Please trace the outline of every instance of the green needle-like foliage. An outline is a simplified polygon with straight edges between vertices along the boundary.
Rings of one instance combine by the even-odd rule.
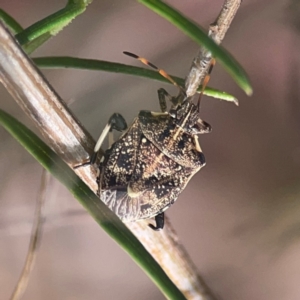
[[[168,83],[171,84],[171,83],[157,72],[150,69],[127,65],[119,63],[90,59],[86,59],[71,57],[41,57],[32,59],[40,68],[72,68],[90,70],[105,71],[109,72],[127,74],[146,78]],[[233,96],[227,93],[210,87],[206,87],[204,94],[208,96],[216,98],[222,100],[233,102],[238,105],[237,99]],[[170,75],[179,85],[184,86],[184,79],[176,76]],[[201,89],[201,85],[198,90],[200,93]]]

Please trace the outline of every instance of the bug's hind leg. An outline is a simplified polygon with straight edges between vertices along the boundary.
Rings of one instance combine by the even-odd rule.
[[[155,216],[156,226],[155,226],[151,224],[148,225],[150,228],[156,231],[161,230],[159,229],[163,229],[164,225],[164,212],[161,213]]]
[[[107,124],[100,135],[97,141],[92,155],[89,161],[81,163],[81,164],[75,166],[74,169],[84,166],[94,164],[96,161],[98,153],[100,150],[102,144],[107,135],[109,135],[109,143],[111,143],[113,139],[112,136],[112,130],[123,131],[127,129],[127,124],[123,116],[117,113],[114,113],[109,119],[108,123]]]

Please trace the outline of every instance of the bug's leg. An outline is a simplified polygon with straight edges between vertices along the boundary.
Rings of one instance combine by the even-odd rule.
[[[123,116],[117,113],[114,113],[109,119],[109,120],[107,124],[100,135],[97,141],[92,155],[89,161],[80,164],[75,166],[74,169],[84,166],[94,164],[96,161],[98,153],[104,140],[108,134],[111,135],[111,130],[123,131],[127,129],[127,124]],[[112,140],[111,136],[109,140]]]
[[[160,108],[163,113],[168,111],[167,110],[166,98],[171,98],[170,94],[165,90],[166,89],[161,88],[157,91],[158,93],[158,95]]]
[[[157,70],[158,73],[169,81],[179,89],[179,95],[176,97],[171,97],[166,91],[162,89],[158,91],[159,95],[160,105],[163,113],[166,112],[166,105],[165,96],[168,96],[174,107],[176,107],[181,104],[186,97],[186,93],[183,87],[178,84],[167,72],[162,69],[160,69],[152,63],[146,59],[130,52],[124,51],[123,53],[140,61],[144,64],[156,70]]]
[[[211,125],[199,118],[198,121],[193,127],[194,134],[202,134],[211,132],[212,128],[211,129]]]
[[[107,124],[98,139],[96,144],[94,148],[94,152],[90,160],[90,164],[94,164],[96,160],[97,156],[98,153],[105,138],[108,134],[111,136],[111,131],[113,130],[122,131],[126,130],[127,128],[127,124],[125,120],[121,114],[115,113],[110,117],[110,118]],[[111,140],[113,139],[110,137],[110,141]]]
[[[164,212],[161,213],[155,216],[156,226],[155,226],[151,224],[148,225],[150,228],[156,231],[161,230],[159,229],[163,229],[164,225]]]
[[[178,104],[177,97],[172,97],[165,89],[161,88],[158,91],[158,95],[160,107],[162,112],[164,113],[167,112],[167,106],[166,99],[169,100],[175,107]]]
[[[114,138],[112,131],[109,131],[108,136],[108,147],[110,148],[115,141]]]

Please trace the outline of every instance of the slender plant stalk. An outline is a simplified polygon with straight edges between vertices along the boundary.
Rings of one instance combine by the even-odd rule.
[[[169,84],[171,83],[155,71],[143,68],[111,62],[92,59],[86,59],[70,57],[40,57],[38,58],[33,58],[34,62],[41,68],[75,68],[89,70],[98,70],[110,72],[128,74],[147,78],[165,82]],[[22,48],[27,54],[31,54],[35,50],[51,38],[52,36],[50,29],[55,26],[59,26],[60,22],[57,23],[57,18],[53,18],[53,15],[46,18],[30,26],[29,29],[23,30],[23,29],[14,18],[4,11],[0,9],[0,17],[11,30],[16,34],[22,32],[21,34],[17,36],[20,43],[24,40],[30,40]],[[210,87],[206,87],[203,94],[221,100],[232,102],[238,105],[238,100],[233,96],[227,93]],[[71,20],[74,15],[69,13],[67,14],[64,13],[67,8],[63,8],[63,14],[60,10],[58,13],[61,18]],[[180,85],[184,86],[184,79],[171,75],[174,80]],[[81,9],[75,11],[79,14],[85,11]],[[199,85],[197,92],[201,91],[202,87]],[[49,22],[55,24],[49,26]]]
[[[194,59],[185,83],[186,91],[188,97],[193,96],[197,91],[199,86],[202,82],[209,69],[213,54],[212,52],[208,50],[204,47],[202,47],[197,55]],[[208,36],[217,44],[220,44],[224,38],[226,33],[229,28],[234,17],[241,4],[242,0],[226,0],[218,17],[215,22],[210,25]],[[252,89],[251,88],[247,89],[247,94],[252,94]]]
[[[14,34],[16,34],[22,31],[23,31],[23,29],[21,25],[10,15],[2,9],[0,9],[0,21],[1,19],[12,32]]]
[[[91,1],[68,1],[67,5],[62,9],[35,23],[16,35],[16,38],[22,46],[29,42],[41,36],[46,33],[50,33],[50,34],[54,35],[63,29],[67,25],[77,16],[85,11],[86,7]]]
[[[118,63],[106,61],[97,60],[93,59],[87,59],[71,57],[37,57],[32,60],[41,68],[74,68],[79,69],[103,71],[117,73],[127,74],[142,77],[159,81],[171,84],[169,80],[166,79],[157,72],[149,69]],[[233,96],[227,93],[207,86],[203,93],[208,96],[213,97],[217,99],[226,101],[233,102],[238,106],[238,100]],[[184,79],[176,76],[170,75],[179,85],[184,86]],[[200,86],[196,92],[200,92],[202,87]]]
[[[16,38],[23,47],[27,54],[30,54],[49,39],[54,36],[66,26],[70,24],[72,20],[85,11],[87,6],[93,1],[91,0],[68,0],[66,6],[62,9],[35,23],[20,32],[16,36]]]
[[[38,247],[40,243],[42,235],[43,219],[43,209],[46,197],[46,191],[50,178],[49,174],[43,168],[40,187],[37,197],[35,213],[30,242],[25,262],[23,269],[10,299],[11,300],[17,300],[21,299],[27,287],[31,271],[33,270],[34,264],[37,254]]]
[[[179,12],[161,0],[137,0],[160,15],[184,32],[187,35],[201,46],[209,49],[210,57],[213,55],[216,60],[222,64],[225,69],[242,89],[250,96],[252,93],[252,88],[246,73],[236,60],[224,49],[216,44],[213,39],[208,37],[200,26],[184,16]],[[227,8],[230,5],[237,10],[238,6],[233,5],[242,1],[240,0],[228,0],[223,6],[222,11],[218,18],[219,22],[227,22],[230,17],[231,10]],[[224,26],[224,36],[226,31],[226,26]],[[192,96],[188,91],[188,96]],[[200,83],[198,83],[196,90],[197,89]],[[224,18],[220,19],[222,15]],[[208,64],[204,62],[206,66]]]

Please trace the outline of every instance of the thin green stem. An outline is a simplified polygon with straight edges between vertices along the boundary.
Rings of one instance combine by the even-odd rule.
[[[48,32],[46,32],[46,33],[38,37],[27,43],[22,47],[25,52],[29,55],[51,38],[52,38],[52,35]]]
[[[20,44],[23,46],[44,35],[47,34],[49,35],[47,39],[43,40],[45,41],[52,36],[56,35],[60,31],[72,21],[75,17],[79,15],[85,11],[87,5],[91,3],[92,0],[79,0],[77,1],[68,1],[67,5],[62,9],[35,23],[16,35],[16,37]],[[34,49],[31,45],[30,49],[31,53]],[[39,43],[35,43],[36,47],[41,45]]]
[[[90,70],[104,71],[118,73],[127,74],[142,77],[148,78],[154,80],[170,83],[168,80],[163,77],[157,72],[149,69],[117,63],[105,61],[90,59],[86,59],[70,57],[40,57],[38,58],[33,58],[33,60],[39,67],[44,68],[72,68]],[[238,105],[237,99],[233,96],[229,94],[213,88],[207,87],[204,92],[205,95],[213,97],[222,100],[233,102]],[[182,86],[184,86],[184,80],[185,79],[170,75],[176,82]],[[201,92],[201,86],[198,91]]]
[[[23,31],[23,29],[21,25],[10,15],[2,9],[0,9],[0,20],[2,20],[5,24],[13,33],[14,34],[16,34],[22,31]]]

